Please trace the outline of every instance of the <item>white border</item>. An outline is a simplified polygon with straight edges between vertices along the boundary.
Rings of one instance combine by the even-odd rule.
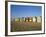
[[[44,33],[44,4],[40,4],[28,3],[24,3],[12,2],[8,2],[8,35],[14,35],[25,34],[31,34],[40,33]],[[40,31],[31,31],[19,32],[10,32],[11,27],[10,24],[10,6],[11,4],[16,5],[23,5],[32,6],[30,5],[35,6],[42,6],[42,30]]]

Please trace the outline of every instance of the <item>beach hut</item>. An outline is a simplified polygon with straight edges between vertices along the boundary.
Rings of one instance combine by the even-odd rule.
[[[33,17],[33,22],[37,22],[37,17]]]
[[[20,18],[20,22],[22,22],[22,18]]]
[[[20,22],[20,18],[15,18],[15,22]]]
[[[29,22],[32,22],[33,18],[31,17],[29,17]]]
[[[28,17],[27,18],[26,16],[25,21],[28,22]]]
[[[42,17],[40,16],[37,17],[37,22],[40,23],[42,22]]]
[[[25,21],[25,17],[22,17],[22,21],[24,22]]]
[[[24,16],[23,18],[22,16],[20,19],[20,22],[24,22],[25,20]]]

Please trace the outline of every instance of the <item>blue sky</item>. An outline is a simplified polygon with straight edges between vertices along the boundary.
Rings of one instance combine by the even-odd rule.
[[[32,6],[20,5],[11,5],[11,17],[20,17],[31,16],[41,16],[42,14],[42,7],[40,6]]]

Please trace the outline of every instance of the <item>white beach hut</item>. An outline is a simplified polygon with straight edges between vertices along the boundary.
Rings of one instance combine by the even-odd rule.
[[[37,18],[37,22],[40,23],[42,22],[42,17],[40,16],[38,17]]]
[[[25,20],[24,16],[23,18],[22,16],[20,19],[20,22],[24,22]]]
[[[37,17],[33,17],[33,22],[37,22]]]
[[[15,22],[19,22],[20,20],[20,18],[15,18]]]
[[[22,21],[25,21],[25,17],[22,17]]]

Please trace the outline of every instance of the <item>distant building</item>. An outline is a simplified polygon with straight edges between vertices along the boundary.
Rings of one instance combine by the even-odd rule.
[[[40,16],[38,17],[37,18],[37,22],[42,22],[42,17]]]
[[[15,18],[16,23],[17,22],[20,21],[20,18]]]
[[[23,18],[22,16],[20,19],[20,22],[24,22],[25,20],[24,16]]]
[[[25,20],[25,22],[28,22],[28,17],[26,17]]]
[[[29,22],[33,22],[33,17],[29,17]]]
[[[36,16],[38,17],[35,16],[33,17],[24,17],[18,18],[18,17],[14,19],[15,21],[24,22],[42,22],[42,17],[40,16]]]
[[[22,17],[22,21],[25,21],[25,17]]]
[[[33,22],[37,22],[37,17],[33,17]]]

